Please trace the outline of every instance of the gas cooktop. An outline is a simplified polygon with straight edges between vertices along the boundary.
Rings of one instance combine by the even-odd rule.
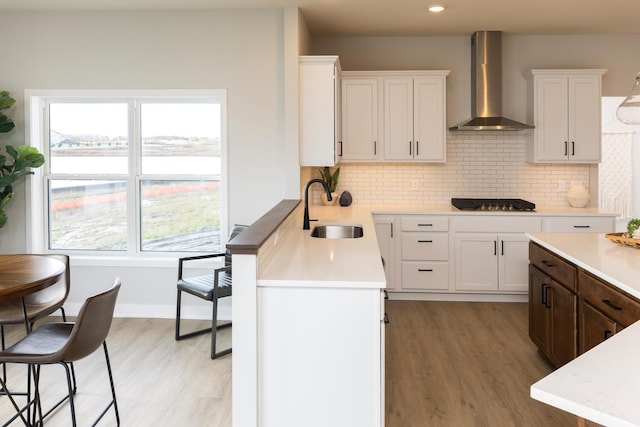
[[[535,211],[535,204],[522,199],[487,199],[465,198],[452,198],[451,202],[453,206],[461,210],[471,210],[494,211]]]

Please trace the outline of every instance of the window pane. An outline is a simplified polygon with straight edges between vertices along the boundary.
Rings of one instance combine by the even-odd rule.
[[[220,187],[218,181],[166,181],[146,180],[141,182],[141,206],[142,250],[151,251],[200,251],[211,252],[220,250]]]
[[[49,185],[49,212],[50,249],[113,250],[127,250],[127,225],[126,221],[127,201],[126,181],[68,180],[50,180]]]
[[[71,173],[118,174],[127,173],[128,167],[127,153],[128,115],[128,103],[50,103],[49,108],[49,117],[50,131],[49,135],[50,151],[50,157],[49,161],[51,173]]]
[[[170,175],[179,174],[202,175],[221,175],[220,112],[220,105],[209,103],[142,103],[141,108],[142,163],[142,173]]]

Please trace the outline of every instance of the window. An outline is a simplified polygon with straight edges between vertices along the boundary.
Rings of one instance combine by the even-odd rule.
[[[136,94],[102,91],[91,93],[55,93],[31,97],[31,134],[34,145],[41,149],[47,161],[42,169],[39,189],[42,193],[42,247],[46,250],[108,253],[209,252],[218,250],[224,230],[226,209],[223,188],[225,93],[221,91],[208,91],[204,94],[181,94],[157,92]],[[39,227],[34,225],[34,236]]]

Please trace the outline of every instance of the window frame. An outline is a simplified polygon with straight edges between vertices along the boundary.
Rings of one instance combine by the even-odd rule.
[[[35,147],[42,152],[46,160],[50,159],[47,131],[48,133],[47,103],[53,100],[59,101],[82,102],[93,101],[102,102],[126,102],[129,106],[129,134],[133,138],[130,142],[128,162],[129,172],[125,175],[115,174],[109,179],[125,179],[127,183],[127,203],[129,207],[127,211],[127,251],[71,250],[49,250],[48,209],[48,181],[58,178],[72,178],[73,174],[50,174],[48,162],[43,168],[34,169],[27,186],[27,207],[26,211],[27,239],[27,251],[37,253],[56,253],[63,252],[73,254],[75,259],[86,260],[88,265],[98,260],[102,266],[107,259],[119,266],[125,263],[160,263],[168,258],[173,259],[177,256],[198,254],[198,252],[160,251],[141,250],[140,181],[160,179],[176,181],[199,181],[203,177],[195,175],[172,175],[142,174],[141,163],[140,112],[137,105],[146,102],[185,103],[212,102],[220,104],[220,133],[221,155],[220,188],[220,230],[222,242],[227,234],[228,225],[227,168],[227,140],[226,89],[160,90],[57,90],[25,90],[25,143]],[[104,175],[93,176],[88,174],[78,175],[79,179],[96,178],[104,178]]]

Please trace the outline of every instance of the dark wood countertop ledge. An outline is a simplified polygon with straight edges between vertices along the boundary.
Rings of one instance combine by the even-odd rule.
[[[233,254],[257,254],[259,249],[287,217],[293,212],[300,202],[300,200],[294,200],[284,199],[276,205],[226,245],[227,249]]]

